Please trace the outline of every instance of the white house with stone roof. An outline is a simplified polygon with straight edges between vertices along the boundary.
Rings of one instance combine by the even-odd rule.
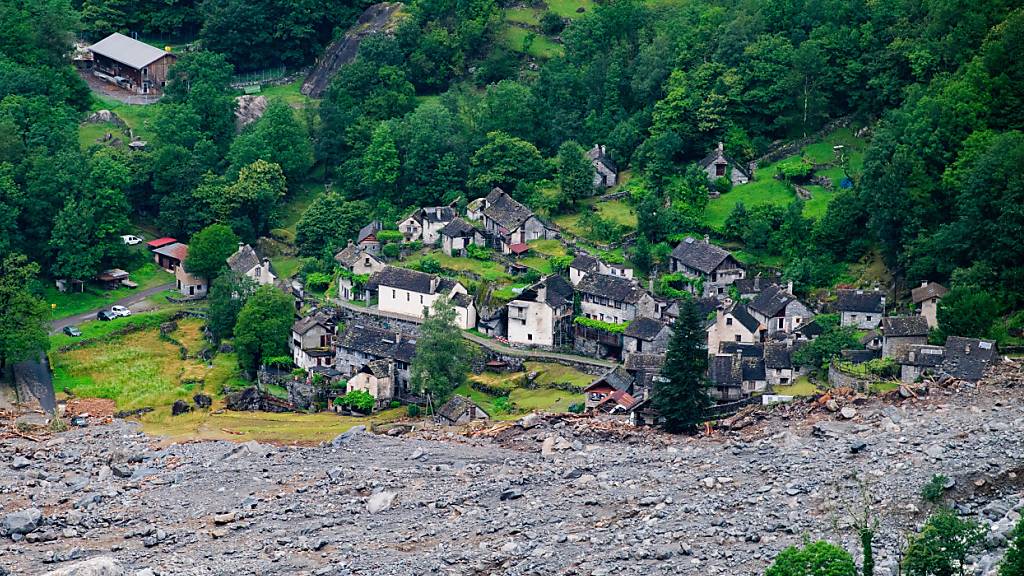
[[[484,223],[484,230],[489,237],[493,246],[499,249],[505,254],[513,253],[512,246],[523,245],[533,240],[551,238],[555,233],[528,208],[511,197],[499,188],[495,188],[475,207]]]
[[[433,245],[440,239],[439,232],[457,216],[455,209],[449,206],[436,206],[434,207],[420,208],[404,219],[397,223],[397,228],[403,235],[403,242],[411,242],[419,240],[428,245]]]
[[[568,343],[570,323],[572,315],[574,290],[567,280],[558,275],[551,275],[524,290],[507,305],[507,338],[510,343],[528,346],[553,347]]]
[[[277,277],[273,272],[269,258],[260,259],[253,248],[249,244],[239,243],[238,250],[226,259],[227,265],[232,271],[249,278],[259,285],[271,285],[276,281]]]
[[[469,329],[476,326],[476,308],[472,297],[460,282],[417,271],[390,266],[385,266],[382,270],[374,274],[370,281],[371,287],[375,286],[378,293],[378,307],[380,311],[418,319],[425,319],[425,314],[439,297],[443,296],[449,299],[456,310],[458,328]]]

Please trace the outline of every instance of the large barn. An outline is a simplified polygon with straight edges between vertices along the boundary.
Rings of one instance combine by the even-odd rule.
[[[168,70],[176,59],[175,55],[119,33],[114,33],[88,48],[93,55],[94,74],[123,88],[139,94],[161,94],[166,83]]]

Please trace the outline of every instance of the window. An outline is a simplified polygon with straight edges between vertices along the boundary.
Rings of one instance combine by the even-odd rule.
[[[733,318],[729,317],[727,317],[726,320],[726,325],[728,326],[732,326],[733,324]]]
[[[533,339],[533,335],[531,334],[527,334],[527,337],[528,341],[532,341]]]
[[[872,316],[871,315],[867,315],[866,318],[866,320],[870,322],[872,320]]]
[[[365,257],[364,260],[364,266],[370,267],[370,259],[369,257]]]
[[[742,336],[740,335],[735,335],[735,341],[737,342],[741,342],[742,340]]]
[[[780,378],[780,384],[788,384],[789,382],[789,378],[787,377],[783,377],[785,378]]]
[[[396,290],[393,289],[392,292],[392,298],[396,298]]]
[[[782,371],[783,370],[778,368],[776,369],[775,370],[777,375],[781,375]]]
[[[784,325],[784,318],[779,318],[778,321],[778,327],[780,330],[783,329]]]
[[[721,177],[725,175],[726,168],[726,164],[716,164],[715,167],[715,173],[716,177]]]
[[[411,301],[411,293],[408,293],[407,291],[407,302]]]
[[[423,295],[420,295],[420,304],[423,304]]]

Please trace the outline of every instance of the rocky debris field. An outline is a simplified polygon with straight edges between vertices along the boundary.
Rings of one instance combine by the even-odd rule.
[[[164,445],[123,421],[72,430],[38,441],[11,435],[0,444],[0,575],[398,575],[617,575],[626,574],[761,575],[779,550],[808,538],[839,542],[859,557],[850,514],[868,506],[880,523],[875,548],[878,576],[892,576],[900,544],[928,515],[919,490],[937,472],[951,478],[945,497],[960,512],[989,526],[989,549],[974,559],[974,574],[993,574],[1008,532],[1024,508],[1024,390],[1018,373],[970,387],[931,390],[929,395],[900,401],[866,400],[847,416],[821,408],[793,418],[793,409],[775,409],[757,423],[733,432],[716,432],[710,437],[674,437],[646,431],[610,433],[612,425],[532,416],[497,433],[472,436],[432,432],[432,437],[374,435],[358,428],[320,447],[283,447],[250,443],[211,442]]]

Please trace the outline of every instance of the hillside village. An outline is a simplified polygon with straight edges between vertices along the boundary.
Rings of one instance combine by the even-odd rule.
[[[867,1],[607,0],[333,2],[282,0],[0,1],[0,198],[0,576],[159,576],[167,574],[673,574],[759,576],[1024,576],[1024,259],[1021,167],[1024,163],[1024,7],[1013,1],[881,3]]]

